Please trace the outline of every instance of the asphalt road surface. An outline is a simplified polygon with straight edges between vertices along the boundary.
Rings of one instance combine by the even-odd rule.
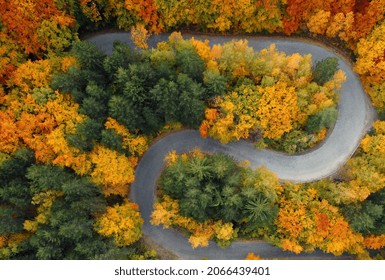
[[[374,111],[364,91],[357,75],[352,71],[350,62],[332,50],[313,42],[284,38],[249,37],[229,36],[193,36],[197,39],[208,39],[211,45],[224,43],[232,40],[246,38],[251,46],[257,51],[267,47],[271,44],[275,44],[278,50],[286,53],[312,54],[313,61],[318,61],[330,56],[337,57],[339,62],[339,68],[345,72],[347,78],[340,92],[340,98],[338,106],[339,112],[338,118],[334,128],[323,143],[309,152],[297,155],[290,155],[269,150],[258,151],[250,144],[244,141],[240,141],[224,145],[210,138],[202,139],[198,131],[188,130],[169,134],[152,145],[142,158],[136,170],[136,179],[131,188],[131,197],[133,201],[139,204],[141,213],[144,220],[143,233],[151,238],[157,243],[166,249],[171,251],[182,259],[243,259],[250,251],[267,259],[277,258],[302,259],[330,259],[334,256],[320,252],[296,254],[283,251],[263,241],[245,241],[235,242],[224,250],[211,241],[209,247],[193,249],[185,236],[173,230],[151,225],[149,221],[155,198],[156,181],[164,167],[164,158],[170,151],[175,150],[179,153],[186,152],[196,147],[207,152],[221,152],[229,155],[238,160],[248,160],[252,167],[264,166],[278,175],[281,180],[288,180],[296,182],[308,182],[328,177],[336,173],[352,155],[358,146],[362,137],[371,126],[375,116]],[[94,43],[107,54],[112,53],[113,41],[122,41],[133,47],[129,33],[107,33],[91,37],[86,40]],[[157,42],[167,40],[168,34],[153,35],[148,42],[150,47],[155,46]],[[190,34],[183,34],[184,38],[192,38]]]

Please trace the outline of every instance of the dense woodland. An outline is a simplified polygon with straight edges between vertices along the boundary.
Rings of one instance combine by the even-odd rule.
[[[208,90],[214,92],[222,87],[214,79],[216,75],[226,82],[228,88],[225,94],[217,93],[209,102],[209,107],[205,112],[205,118],[200,127],[202,137],[210,136],[224,143],[245,139],[252,141],[258,148],[268,147],[290,153],[301,152],[314,146],[326,137],[327,129],[333,127],[338,114],[337,108],[338,96],[337,92],[345,78],[344,72],[338,70],[338,62],[336,58],[327,58],[313,65],[311,55],[302,56],[297,53],[289,56],[276,50],[274,45],[257,53],[247,46],[247,41],[239,41],[213,47],[207,63],[207,69],[204,74],[204,79],[209,86]]]
[[[295,0],[170,0],[28,0],[0,0],[0,210],[0,259],[151,259],[157,256],[140,242],[142,219],[137,205],[129,201],[130,184],[135,180],[134,172],[140,158],[159,134],[182,127],[199,129],[203,137],[211,136],[225,143],[243,138],[255,142],[258,147],[268,147],[292,153],[304,151],[322,140],[337,117],[338,90],[345,78],[333,58],[316,63],[309,56],[287,55],[272,47],[256,53],[242,41],[211,47],[205,42],[183,39],[179,33],[173,33],[169,40],[152,49],[146,48],[146,34],[182,30],[237,34],[271,34],[313,36],[352,51],[354,67],[379,114],[379,118],[354,155],[341,170],[337,177],[300,185],[279,182],[275,175],[264,169],[253,170],[222,155],[204,155],[197,150],[187,155],[169,155],[167,168],[160,180],[160,199],[153,215],[153,223],[185,228],[193,246],[204,246],[210,238],[225,246],[238,237],[263,238],[280,247],[297,253],[317,248],[336,254],[349,253],[361,258],[369,258],[368,250],[385,248],[385,122],[381,120],[385,110],[385,0],[336,0],[317,1]],[[79,41],[79,34],[107,28],[132,30],[133,40],[142,51],[133,50],[118,42],[108,57],[91,44]],[[169,186],[175,172],[182,174],[180,184],[193,184],[187,193]],[[270,104],[284,113],[279,119]],[[217,199],[217,205],[199,203]],[[250,106],[249,99],[258,106]]]
[[[311,252],[318,248],[338,256],[346,252],[356,255],[361,258],[367,258],[368,254],[365,250],[366,242],[371,242],[360,233],[376,232],[383,233],[382,226],[376,227],[376,221],[383,219],[379,196],[376,204],[369,200],[360,208],[350,205],[344,205],[339,208],[328,201],[315,185],[297,185],[289,183],[280,183],[277,177],[272,173],[264,168],[253,170],[245,163],[239,164],[229,157],[222,154],[212,155],[206,155],[196,150],[188,154],[177,155],[173,152],[167,156],[167,167],[159,180],[159,191],[160,201],[155,205],[155,209],[152,215],[152,223],[156,225],[162,224],[166,228],[171,226],[184,228],[190,235],[189,241],[193,247],[202,246],[207,246],[210,239],[214,240],[221,246],[228,246],[236,237],[245,238],[263,238],[284,249],[299,253],[303,251]],[[371,226],[363,219],[362,209],[372,220]],[[350,226],[343,214],[347,217],[353,217]]]
[[[222,154],[206,155],[199,150],[195,150],[188,154],[177,155],[172,151],[167,157],[167,167],[160,178],[158,191],[159,201],[156,203],[151,222],[156,225],[162,224],[166,228],[173,226],[181,227],[191,233],[189,240],[193,247],[202,246],[207,246],[210,239],[216,240],[219,245],[224,247],[229,245],[237,237],[249,238],[262,237],[276,231],[274,223],[278,213],[278,193],[280,185],[277,177],[263,167],[253,171],[245,162],[243,166],[239,166],[232,158]]]

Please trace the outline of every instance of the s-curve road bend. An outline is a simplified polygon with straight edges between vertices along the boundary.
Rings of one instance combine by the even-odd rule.
[[[224,249],[211,242],[208,247],[193,249],[185,236],[174,230],[153,226],[149,223],[155,197],[156,182],[164,166],[164,158],[170,151],[174,150],[178,153],[186,152],[196,147],[207,152],[221,152],[229,155],[238,160],[248,160],[252,167],[264,165],[270,170],[277,174],[280,179],[298,182],[307,182],[324,178],[333,175],[351,156],[358,146],[362,137],[371,126],[375,115],[374,111],[364,91],[357,75],[352,71],[350,62],[332,50],[324,46],[311,42],[287,38],[250,37],[228,36],[209,36],[182,34],[185,39],[193,37],[202,40],[208,39],[211,45],[223,43],[239,39],[247,39],[251,47],[258,51],[274,43],[278,50],[290,54],[296,53],[303,54],[311,54],[314,62],[332,56],[338,58],[339,66],[346,74],[346,81],[340,91],[340,98],[338,106],[339,112],[338,118],[334,128],[324,142],[318,147],[306,153],[297,155],[289,155],[269,150],[258,151],[249,143],[241,141],[224,145],[210,138],[202,139],[197,131],[187,130],[170,134],[162,138],[150,147],[141,160],[136,170],[136,180],[131,188],[131,197],[133,201],[139,204],[141,213],[144,220],[143,233],[148,236],[164,248],[171,251],[182,259],[243,259],[250,252],[254,252],[263,258],[270,259],[274,258],[323,259],[333,258],[333,256],[321,252],[307,253],[296,255],[282,250],[262,241],[238,241]],[[107,54],[112,53],[113,41],[122,41],[133,47],[129,33],[107,33],[89,37],[88,41],[94,43]],[[150,47],[156,46],[158,42],[167,40],[168,34],[152,35],[148,42]]]

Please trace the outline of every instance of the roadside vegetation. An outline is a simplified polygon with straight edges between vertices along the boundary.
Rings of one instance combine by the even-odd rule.
[[[158,200],[155,204],[151,222],[155,225],[161,225],[165,228],[173,227],[179,230],[185,231],[193,248],[208,245],[209,240],[213,240],[223,247],[229,246],[235,239],[264,239],[283,249],[297,253],[313,251],[319,249],[337,256],[348,253],[362,259],[369,258],[369,249],[378,249],[383,239],[384,230],[383,223],[385,216],[383,212],[383,191],[376,192],[368,197],[352,197],[347,201],[347,195],[329,194],[326,186],[330,181],[305,184],[294,184],[287,182],[280,182],[275,175],[263,167],[252,170],[246,162],[239,163],[230,157],[222,154],[208,155],[197,149],[189,153],[178,155],[172,151],[166,158],[166,167],[158,182]],[[353,189],[354,180],[351,180],[349,190]],[[344,190],[342,186],[335,186],[337,190]]]
[[[344,73],[338,69],[338,62],[336,58],[328,58],[313,64],[310,54],[302,56],[297,53],[291,55],[287,55],[277,50],[274,45],[255,53],[252,48],[247,46],[247,41],[239,41],[218,46],[214,46],[211,50],[211,57],[206,58],[208,67],[205,73],[207,81],[210,85],[219,88],[218,82],[209,79],[216,75],[226,81],[227,89],[225,93],[214,96],[205,112],[205,118],[200,127],[202,137],[210,136],[224,143],[246,139],[252,142],[258,147],[267,147],[289,153],[302,152],[313,147],[326,137],[328,129],[333,127],[337,117],[338,90],[345,79]]]
[[[197,247],[212,238],[224,246],[237,237],[266,238],[283,249],[298,252],[317,248],[337,254],[348,252],[367,259],[366,249],[378,250],[385,247],[384,215],[385,133],[383,118],[385,110],[385,39],[385,0],[304,1],[300,0],[248,1],[213,1],[161,0],[69,0],[32,0],[27,3],[17,0],[0,0],[0,156],[0,259],[151,259],[157,256],[141,243],[141,219],[138,205],[129,201],[130,184],[135,181],[135,168],[154,138],[162,132],[182,127],[199,129],[203,137],[211,136],[225,143],[242,139],[254,142],[257,147],[266,147],[291,153],[301,152],[318,144],[333,126],[338,113],[338,90],[345,79],[334,58],[312,63],[310,56],[287,55],[272,47],[256,53],[242,40],[218,46],[195,40],[184,40],[179,33],[173,33],[169,40],[149,50],[146,42],[147,34],[185,29],[202,32],[237,34],[276,34],[313,36],[351,50],[354,56],[354,67],[379,114],[379,118],[371,132],[364,137],[357,152],[341,170],[336,178],[300,185],[280,184],[274,175],[265,169],[251,170],[222,155],[205,156],[198,152],[187,155],[175,155],[161,180],[160,204],[167,203],[176,208],[174,225],[187,229]],[[271,214],[264,222],[253,220],[242,204],[240,213],[229,214],[231,209],[214,210],[208,204],[203,213],[187,208],[187,193],[168,193],[166,176],[177,164],[184,171],[183,176],[194,184],[189,193],[195,193],[206,184],[224,183],[211,193],[202,192],[208,196],[218,193],[221,203],[230,203],[232,197],[224,191],[228,177],[218,178],[221,173],[199,180],[189,176],[190,161],[205,161],[211,168],[221,162],[234,173],[238,183],[229,184],[231,191],[244,202],[250,191],[250,203],[267,201]],[[135,43],[143,51],[137,52],[120,43],[115,44],[113,53],[107,56],[91,44],[79,41],[79,35],[106,28],[132,30]],[[191,228],[183,226],[183,219],[193,222]],[[248,176],[254,177],[254,183],[246,183]]]
[[[159,180],[158,195],[160,199],[155,205],[155,210],[152,215],[152,223],[157,225],[161,224],[165,227],[176,226],[186,230],[191,234],[189,240],[193,247],[202,246],[207,246],[210,239],[216,240],[218,244],[224,247],[230,245],[233,240],[239,236],[260,238],[275,230],[274,221],[278,213],[277,196],[280,186],[276,176],[264,168],[260,168],[254,171],[246,166],[241,167],[230,157],[222,154],[206,155],[197,149],[188,154],[177,155],[174,151],[167,156],[167,166]]]

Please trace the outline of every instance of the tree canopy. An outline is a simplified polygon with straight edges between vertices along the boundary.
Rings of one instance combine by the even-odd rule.
[[[263,167],[254,171],[247,167],[241,167],[231,158],[223,154],[206,155],[197,149],[189,154],[176,155],[173,151],[167,157],[167,167],[159,179],[159,191],[161,195],[152,214],[152,224],[163,224],[164,228],[173,225],[185,228],[191,233],[190,242],[193,247],[205,244],[212,236],[223,246],[227,244],[238,235],[258,237],[274,229],[274,220],[278,212],[277,203],[277,191],[280,185],[276,176]],[[218,226],[223,227],[220,232],[229,230],[229,237],[224,239],[218,236]],[[194,239],[199,237],[199,243]],[[187,225],[187,221],[193,224]],[[204,235],[201,230],[206,231]]]
[[[178,0],[68,0],[0,0],[0,259],[61,259],[154,258],[153,252],[145,250],[139,241],[142,221],[136,205],[129,201],[128,195],[138,162],[156,136],[176,128],[199,128],[203,137],[210,136],[225,142],[247,139],[259,147],[268,147],[290,153],[302,152],[323,140],[337,118],[338,91],[345,78],[335,58],[330,58],[314,63],[309,55],[285,54],[271,46],[257,53],[243,40],[210,47],[209,41],[184,40],[180,33],[172,33],[169,39],[148,50],[148,34],[185,29],[201,32],[248,34],[281,32],[321,38],[352,54],[354,66],[382,120],[385,111],[384,0],[344,0],[308,1],[298,0],[224,1]],[[378,120],[369,134],[364,137],[356,153],[335,177],[306,184],[286,184],[281,189],[274,175],[264,169],[253,170],[241,167],[225,156],[184,155],[172,162],[162,177],[165,192],[156,207],[153,219],[166,227],[174,225],[186,228],[191,234],[189,239],[194,247],[206,244],[211,237],[224,247],[237,237],[266,238],[281,248],[295,252],[308,251],[318,248],[337,255],[348,252],[367,259],[366,249],[376,250],[385,247],[384,217],[384,123]],[[92,44],[78,40],[80,35],[107,27],[130,31],[137,50],[116,41],[112,54],[107,55]]]

